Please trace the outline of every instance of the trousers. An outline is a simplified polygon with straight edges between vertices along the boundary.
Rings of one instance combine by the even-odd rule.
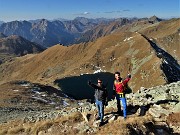
[[[117,105],[118,113],[122,112],[121,111],[121,105],[123,109],[123,115],[125,119],[127,115],[126,108],[127,110],[127,107],[126,98],[120,94],[116,94]]]
[[[99,117],[101,122],[103,122],[104,112],[104,106],[102,101],[96,99],[96,106],[98,110],[98,117]]]

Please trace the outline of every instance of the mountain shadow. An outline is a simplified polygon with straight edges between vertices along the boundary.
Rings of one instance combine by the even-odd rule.
[[[91,83],[97,84],[97,79],[99,78],[103,80],[104,85],[107,85],[108,95],[108,99],[111,99],[113,92],[112,87],[113,89],[114,74],[106,72],[107,73],[105,73],[101,72],[103,73],[91,74],[85,74],[80,76],[68,77],[61,79],[56,80],[53,82],[61,88],[62,92],[75,99],[80,100],[85,99],[89,99],[93,100],[94,98],[94,89],[87,84],[88,80],[90,80],[93,82]]]
[[[166,78],[165,78],[167,83],[170,83],[180,81],[180,66],[177,61],[177,60],[172,57],[169,53],[165,51],[161,48],[154,42],[149,39],[144,35],[142,35],[150,44],[155,51],[158,58],[160,58],[162,61],[161,67],[160,67],[162,71],[163,71]]]

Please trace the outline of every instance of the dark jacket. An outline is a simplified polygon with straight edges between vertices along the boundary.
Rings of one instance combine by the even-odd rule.
[[[97,85],[90,82],[88,82],[89,85],[95,89],[95,95],[94,95],[96,100],[99,100],[105,102],[107,99],[107,91],[106,87],[102,84],[102,86],[101,87]]]

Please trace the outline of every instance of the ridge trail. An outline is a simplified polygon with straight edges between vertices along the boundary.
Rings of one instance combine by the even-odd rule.
[[[170,83],[180,81],[180,66],[175,58],[172,56],[167,52],[161,48],[155,43],[155,39],[150,39],[144,35],[140,33],[138,33],[142,36],[149,42],[151,46],[154,50],[156,54],[156,56],[162,60],[161,69],[163,72],[166,78],[165,78],[167,83]]]

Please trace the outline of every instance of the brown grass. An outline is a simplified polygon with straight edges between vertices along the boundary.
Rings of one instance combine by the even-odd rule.
[[[71,123],[75,123],[79,122],[83,120],[83,117],[81,113],[79,112],[74,112],[76,113],[72,113],[72,115],[63,117],[60,117],[54,120],[55,123],[63,123],[67,122],[67,121]]]
[[[0,107],[12,107],[10,106],[14,107],[14,104],[10,102],[6,102],[9,101],[10,101],[14,98],[16,98],[22,102],[25,100],[28,100],[30,96],[28,96],[28,92],[27,89],[22,87],[23,86],[16,85],[12,83],[7,83],[0,85],[1,90],[0,91]],[[17,91],[12,91],[14,90],[19,90]]]
[[[35,123],[35,124],[31,130],[32,135],[33,134],[37,134],[36,135],[41,131],[47,130],[48,129],[53,125],[53,121],[47,120],[48,121],[44,121]]]
[[[145,116],[143,117],[130,117],[125,120],[121,119],[115,120],[114,122],[110,123],[107,124],[107,126],[103,126],[101,127],[99,132],[96,134],[100,135],[104,134],[105,135],[126,135],[130,134],[130,129],[127,128],[130,126],[132,126],[133,128],[134,125],[140,128],[146,123],[153,120],[151,119],[153,118]]]
[[[77,112],[75,113],[74,113],[70,116],[59,117],[53,120],[40,121],[40,122],[35,123],[31,129],[30,133],[34,134],[38,134],[41,131],[47,131],[47,129],[49,129],[51,127],[57,127],[59,128],[54,131],[59,132],[61,132],[62,131],[64,127],[60,127],[60,125],[58,124],[67,125],[65,124],[69,125],[73,125],[83,120],[81,113]],[[76,133],[78,131],[72,131],[70,128],[69,131],[66,132]]]
[[[174,126],[180,126],[180,112],[176,113],[174,113],[170,114],[167,118],[167,122],[170,126],[170,124]]]
[[[54,127],[55,129],[54,133],[55,132],[59,133],[65,128],[60,126],[61,124],[63,125],[67,125],[72,126],[79,122],[83,121],[83,117],[82,117],[81,113],[77,112],[76,113],[72,113],[72,115],[70,116],[59,117],[55,119],[51,120],[44,120],[33,123],[24,123],[24,122],[20,120],[16,121],[12,121],[8,123],[0,125],[0,135],[13,134],[21,134],[19,133],[32,134],[36,135],[41,131],[47,131],[49,128]],[[79,131],[75,130],[69,129],[70,130],[66,132],[68,133],[75,134]]]
[[[22,127],[15,127],[13,128],[8,130],[7,134],[17,134],[21,132],[24,132],[26,130]]]
[[[0,135],[4,135],[7,134],[8,130],[3,129],[1,130],[0,131]]]

